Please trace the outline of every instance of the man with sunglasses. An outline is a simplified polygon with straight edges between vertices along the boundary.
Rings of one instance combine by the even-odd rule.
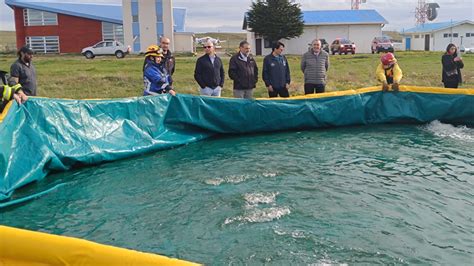
[[[201,95],[211,96],[215,96],[220,97],[225,77],[223,65],[221,59],[216,55],[215,50],[214,44],[212,41],[208,40],[204,45],[205,54],[198,59],[196,63],[194,77],[200,87],[200,91]]]

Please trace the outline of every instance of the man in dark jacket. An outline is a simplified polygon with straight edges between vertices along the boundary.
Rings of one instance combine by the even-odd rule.
[[[161,46],[164,61],[163,63],[166,70],[171,77],[174,73],[175,69],[175,59],[172,53],[169,49],[170,42],[170,38],[162,37],[160,43],[160,48]]]
[[[258,79],[258,69],[255,61],[250,54],[250,44],[246,41],[242,41],[239,45],[239,52],[233,56],[230,60],[229,70],[228,72],[229,76],[234,82],[233,89],[233,93],[235,98],[253,99],[253,92],[256,86]]]
[[[221,59],[215,54],[215,50],[214,45],[212,41],[207,41],[204,46],[205,54],[198,59],[196,63],[194,77],[200,87],[201,95],[211,96],[215,96],[220,97],[225,77],[223,65]]]
[[[288,91],[291,80],[289,67],[287,59],[282,54],[285,46],[282,42],[278,42],[273,45],[272,49],[272,53],[268,55],[264,58],[263,69],[263,79],[268,90],[269,98],[280,96],[281,97],[289,97],[289,91]]]

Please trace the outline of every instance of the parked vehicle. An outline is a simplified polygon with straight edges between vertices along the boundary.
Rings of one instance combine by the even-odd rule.
[[[322,49],[329,53],[329,45],[325,39],[319,39],[321,42]],[[312,43],[308,43],[308,50],[311,50],[312,48]]]
[[[356,50],[356,45],[348,39],[339,38],[335,40],[334,40],[330,47],[331,52],[334,56],[335,53],[339,53],[341,55],[342,53],[346,54],[350,53],[355,54]]]
[[[94,45],[84,48],[81,53],[83,55],[88,59],[92,59],[93,58],[97,55],[114,55],[118,58],[124,58],[126,54],[130,53],[130,46],[126,46],[120,42],[116,41],[102,41]]]
[[[460,52],[462,53],[466,53],[470,54],[474,53],[474,47],[466,47],[463,45],[461,45],[459,49]]]
[[[394,48],[393,44],[390,39],[390,38],[383,36],[385,37],[375,37],[372,42],[371,49],[372,54],[374,54],[376,51],[377,53],[384,52],[394,52]]]

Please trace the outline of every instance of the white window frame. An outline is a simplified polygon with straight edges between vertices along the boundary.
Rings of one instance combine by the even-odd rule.
[[[57,13],[54,13],[43,11],[33,9],[29,9],[25,8],[23,10],[24,26],[51,26],[58,25],[58,22]]]
[[[105,41],[118,41],[122,43],[124,43],[124,38],[123,25],[105,22],[102,22],[102,40]]]
[[[51,54],[60,53],[60,47],[59,36],[29,36],[25,37],[25,42],[31,49],[37,53],[47,54]]]

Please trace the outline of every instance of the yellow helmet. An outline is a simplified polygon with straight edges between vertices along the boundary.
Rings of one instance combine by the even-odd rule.
[[[157,45],[150,45],[147,49],[145,53],[145,57],[152,56],[159,57],[163,57],[162,49]]]

